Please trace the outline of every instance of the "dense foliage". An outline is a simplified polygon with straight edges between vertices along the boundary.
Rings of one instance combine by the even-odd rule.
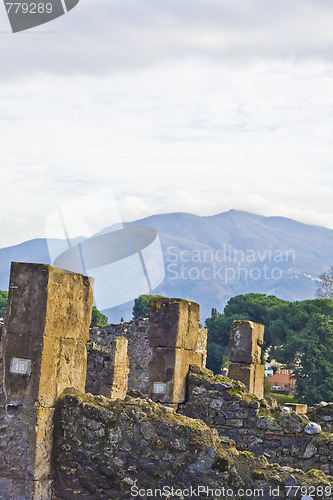
[[[134,305],[132,310],[133,318],[134,319],[144,318],[148,318],[149,308],[149,304],[150,298],[155,297],[163,297],[160,295],[153,295],[143,294],[134,300]]]
[[[91,327],[107,325],[108,323],[108,317],[103,314],[94,306],[93,307],[92,312],[92,316]]]
[[[290,302],[279,299],[274,296],[268,296],[261,294],[247,294],[231,298],[221,314],[214,309],[210,318],[205,321],[208,329],[208,353],[207,366],[217,372],[227,360],[230,329],[232,321],[241,319],[254,321],[265,325],[265,334],[263,352],[268,349],[270,355],[294,370],[297,380],[297,395],[306,402],[312,404],[325,400],[333,401],[333,334],[332,330],[333,308],[333,301],[328,299],[319,299]]]
[[[299,334],[295,338],[299,355],[300,364],[295,370],[297,380],[296,387],[296,394],[306,403],[310,404],[317,403],[321,401],[333,401],[333,326],[332,322],[329,318],[316,313],[310,320],[306,328]]]
[[[0,317],[4,317],[7,306],[8,298],[8,292],[6,291],[0,291]]]

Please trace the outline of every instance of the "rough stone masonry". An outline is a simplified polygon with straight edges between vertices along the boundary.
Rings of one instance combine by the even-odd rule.
[[[93,291],[88,277],[42,264],[12,263],[7,311],[2,339],[2,386],[0,416],[1,420],[0,473],[0,498],[4,500],[45,500],[51,498],[51,460],[54,406],[56,400],[66,387],[72,387],[84,392],[86,375],[86,343],[88,339],[93,297]]]

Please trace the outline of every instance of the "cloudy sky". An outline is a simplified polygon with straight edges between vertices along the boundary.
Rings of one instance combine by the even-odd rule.
[[[332,190],[333,182],[333,6],[330,0],[176,0],[81,0],[76,8],[51,23],[22,33],[11,34],[4,4],[0,4],[0,88],[1,222],[0,248],[44,234],[45,217],[64,204],[104,189],[113,189],[123,220],[130,220],[161,212],[186,211],[201,215],[209,215],[235,208],[265,215],[279,215],[333,228]]]

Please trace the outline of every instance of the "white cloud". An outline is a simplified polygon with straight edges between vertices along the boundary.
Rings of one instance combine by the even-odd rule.
[[[107,0],[81,1],[72,12],[35,32],[1,35],[0,132],[2,172],[2,203],[9,208],[2,225],[1,246],[43,233],[43,219],[60,205],[80,196],[107,188],[114,189],[124,220],[159,212],[184,210],[207,215],[234,208],[270,215],[282,215],[333,228],[333,216],[331,207],[333,142],[333,71],[331,66],[333,9],[328,1],[301,0],[273,2],[258,0],[243,2],[220,0],[143,0],[139,2]],[[6,30],[7,19],[2,14],[0,28]]]
[[[247,63],[260,60],[303,60],[314,59],[332,61],[333,32],[331,28],[333,21],[333,12],[331,3],[325,0],[301,0],[272,2],[267,0],[248,0],[244,2],[224,0],[141,0],[137,3],[130,0],[96,0],[92,2],[82,0],[74,10],[54,21],[35,30],[11,35],[5,34],[9,27],[4,8],[1,12],[0,27],[3,33],[0,54],[2,65],[2,78],[23,77],[44,72],[55,74],[117,74],[125,71],[133,72],[139,69],[191,58],[213,60],[217,62],[227,61],[231,64]]]

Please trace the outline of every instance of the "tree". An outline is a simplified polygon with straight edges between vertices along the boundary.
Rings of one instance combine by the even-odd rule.
[[[332,266],[329,271],[323,273],[318,277],[319,281],[317,286],[316,295],[319,298],[326,298],[332,300],[333,300],[333,266]]]
[[[93,305],[92,314],[92,318],[91,322],[90,327],[103,326],[108,324],[108,317],[103,314],[94,306]]]
[[[312,405],[324,401],[333,401],[333,327],[332,320],[319,314],[315,314],[310,320],[306,328],[297,336],[297,340],[299,356],[299,366],[294,370],[296,378],[296,394],[306,403]]]
[[[149,302],[152,297],[164,297],[160,295],[151,295],[143,294],[134,300],[134,304],[132,312],[133,316],[133,320],[141,318],[148,318],[149,310]]]
[[[212,316],[205,321],[208,329],[208,345],[207,366],[216,373],[219,371],[222,360],[221,355],[226,356],[228,352],[228,348],[231,324],[235,320],[248,320],[264,324],[265,328],[263,351],[270,349],[270,355],[279,361],[287,364],[291,368],[296,367],[299,361],[299,353],[298,336],[307,326],[314,314],[318,314],[324,317],[333,318],[333,302],[328,299],[318,299],[293,302],[285,301],[274,296],[268,296],[264,294],[253,293],[244,295],[239,295],[230,299],[224,309],[223,315],[212,309]]]
[[[7,308],[8,296],[8,292],[6,291],[0,291],[0,317],[4,317]]]

